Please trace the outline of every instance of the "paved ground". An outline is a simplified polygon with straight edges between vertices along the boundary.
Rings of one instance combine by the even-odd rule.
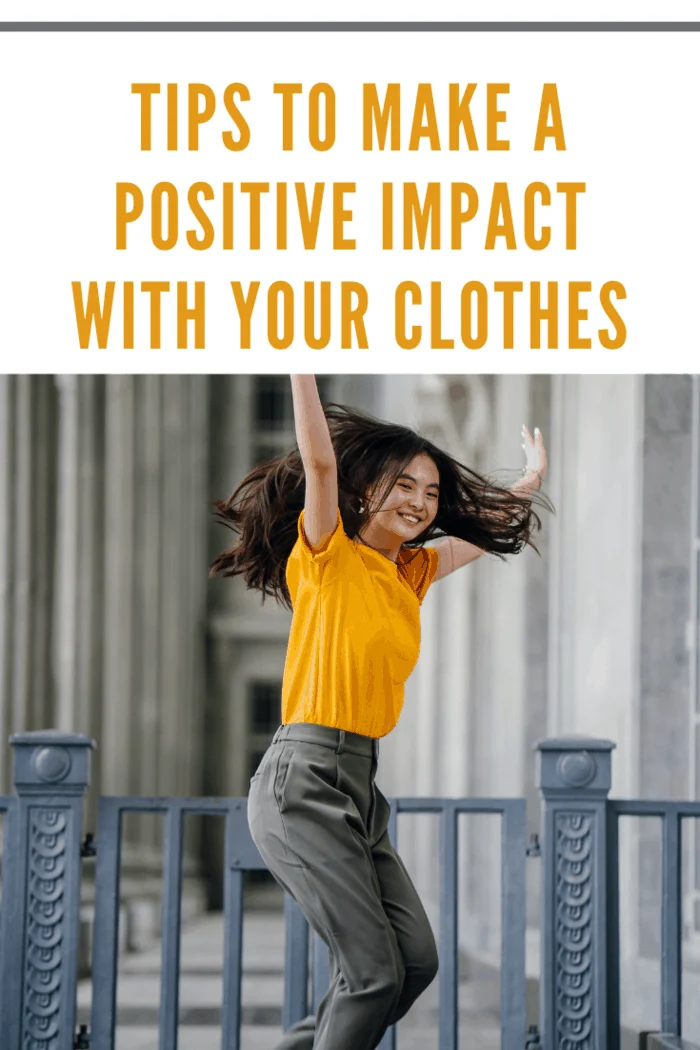
[[[273,1050],[282,1033],[280,1017],[283,994],[283,963],[284,925],[281,911],[266,908],[264,898],[258,901],[256,909],[246,911],[244,927],[242,1004],[243,1014],[241,1050]],[[181,958],[179,1050],[221,1050],[220,1009],[222,990],[223,926],[221,915],[212,914],[194,920],[183,930]],[[120,966],[117,1001],[118,1017],[117,1050],[159,1050],[157,1024],[160,989],[160,950],[158,946],[143,953],[123,957]],[[460,1050],[498,1050],[500,1043],[498,1018],[491,1012],[479,1008],[477,986],[463,981],[460,990]],[[398,1027],[398,1050],[437,1050],[437,1018],[438,982],[434,983]],[[81,982],[78,995],[79,1022],[89,1022],[90,982]]]

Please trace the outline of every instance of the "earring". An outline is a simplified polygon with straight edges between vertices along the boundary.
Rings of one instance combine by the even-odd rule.
[[[361,502],[359,510],[360,515],[364,513],[364,506]]]

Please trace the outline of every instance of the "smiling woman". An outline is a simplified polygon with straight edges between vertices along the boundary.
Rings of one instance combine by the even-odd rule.
[[[404,702],[404,684],[416,665],[420,646],[420,607],[432,581],[488,550],[502,557],[522,550],[540,523],[533,507],[543,475],[547,462],[541,435],[522,431],[530,468],[512,490],[496,486],[409,428],[379,420],[339,405],[321,405],[313,375],[291,377],[298,448],[261,465],[244,479],[229,500],[215,503],[219,519],[241,534],[239,540],[213,563],[210,574],[243,575],[248,585],[293,608],[282,690],[282,723],[249,789],[248,818],[252,837],[275,880],[296,899],[309,922],[332,949],[331,985],[315,1017],[311,1014],[287,1032],[276,1050],[357,1050],[357,1046],[377,1046],[387,1028],[401,1019],[437,974],[436,943],[421,901],[388,836],[390,805],[375,784],[379,740],[395,728]],[[427,547],[426,541],[438,535],[447,547]]]
[[[293,607],[286,577],[286,563],[298,538],[299,513],[324,514],[321,526],[307,520],[307,535],[312,544],[320,544],[334,530],[338,510],[346,533],[354,541],[380,547],[395,562],[399,550],[416,557],[427,541],[444,536],[468,542],[480,550],[503,557],[534,545],[532,534],[542,525],[534,507],[552,508],[548,500],[537,492],[542,478],[533,471],[511,489],[500,486],[460,462],[409,428],[381,420],[342,405],[320,403],[313,376],[295,376],[292,382],[298,448],[259,465],[242,480],[228,500],[217,500],[214,505],[217,518],[237,534],[237,541],[215,558],[210,575],[243,576],[249,588],[258,590],[289,608]],[[532,450],[530,466],[537,467],[543,447],[541,434],[535,442],[527,433]],[[421,518],[418,526],[407,523],[394,512],[400,508]],[[416,456],[424,456],[422,471],[408,469]],[[411,490],[398,487],[401,474],[408,474],[416,481],[402,480]],[[431,494],[439,484],[436,514],[427,514],[436,501]]]
[[[395,563],[403,544],[425,530],[437,516],[440,486],[438,469],[433,459],[426,453],[419,453],[408,464],[406,470],[398,475],[392,489],[381,504],[377,505],[372,493],[369,497],[371,517],[357,535],[360,541],[375,548]]]

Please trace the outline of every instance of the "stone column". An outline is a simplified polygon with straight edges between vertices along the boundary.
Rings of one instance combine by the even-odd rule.
[[[475,700],[471,710],[470,794],[490,796],[521,796],[524,790],[524,737],[526,721],[526,601],[527,561],[533,552],[525,551],[505,562],[488,554],[463,571],[473,575],[474,589],[471,616],[473,627],[473,665],[468,671]],[[488,435],[483,439],[475,468],[501,486],[508,487],[518,479],[523,462],[521,425],[528,422],[530,376],[496,376],[492,381],[491,422]],[[478,816],[467,821],[468,861],[470,876],[470,911],[479,948],[495,962],[499,952],[500,900],[498,873],[501,847],[499,822]]]
[[[134,689],[135,699],[135,770],[140,795],[153,796],[158,794],[159,759],[161,667],[161,595],[162,577],[161,552],[166,524],[162,512],[162,400],[163,376],[139,376],[136,382],[135,426],[137,455],[136,460],[135,495],[136,502],[135,531],[134,625],[137,641]],[[150,857],[160,841],[160,821],[150,815],[139,819],[137,835],[144,855]]]
[[[640,639],[638,707],[633,724],[637,737],[631,757],[635,766],[628,793],[641,798],[698,799],[700,725],[692,726],[693,714],[698,710],[694,665],[697,658],[698,638],[693,638],[698,606],[697,590],[698,570],[696,538],[700,529],[692,499],[700,481],[692,472],[700,470],[699,420],[692,417],[700,408],[693,396],[694,377],[687,375],[644,375],[644,392],[642,501],[640,511],[643,551],[639,585],[639,622]],[[637,856],[630,860],[634,867],[631,883],[637,899],[629,902],[630,962],[631,987],[634,993],[630,1011],[643,1016],[645,1004],[655,992],[650,961],[657,960],[662,949],[657,903],[661,892],[661,869],[657,862],[659,834],[654,821],[622,821],[633,826]],[[699,821],[688,821],[684,833],[684,878],[686,895],[695,890]]]
[[[534,537],[540,556],[531,551],[526,555],[525,566],[526,575],[524,612],[526,625],[524,661],[525,679],[524,683],[525,703],[524,736],[522,747],[524,758],[524,793],[527,799],[528,835],[540,833],[540,800],[535,784],[535,762],[534,743],[547,735],[547,698],[549,622],[549,594],[548,587],[552,532],[560,509],[557,505],[554,515],[542,510],[538,511],[543,529]],[[530,379],[528,426],[540,426],[551,460],[557,455],[550,450],[552,440],[550,403],[552,377],[545,375],[532,375]],[[528,927],[536,927],[539,921],[538,887],[532,878],[527,886]],[[544,478],[543,493],[551,497],[551,473]]]
[[[206,582],[209,646],[205,720],[207,738],[207,760],[202,770],[204,795],[247,793],[245,762],[246,711],[236,700],[241,690],[240,651],[249,644],[246,640],[238,641],[232,624],[245,599],[241,578],[216,578]],[[210,459],[207,498],[209,512],[211,500],[227,498],[249,470],[253,423],[252,376],[212,376],[207,380],[212,432],[215,442]],[[224,859],[224,836],[221,822],[215,818],[204,818],[203,859],[209,871],[219,871]],[[234,535],[207,514],[207,565],[233,541]],[[239,771],[244,771],[239,781],[240,792],[234,787]]]
[[[208,535],[210,515],[208,473],[209,442],[208,377],[194,376],[189,378],[190,420],[190,436],[188,444],[189,496],[190,521],[187,552],[190,584],[189,603],[189,665],[185,711],[185,721],[189,728],[186,738],[186,793],[197,795],[203,793],[205,678],[205,643],[208,578]]]
[[[102,674],[105,561],[104,438],[105,376],[86,375],[77,377],[77,453],[75,463],[77,482],[75,489],[77,527],[79,538],[76,563],[75,606],[76,624],[73,680],[75,684],[74,723],[70,722],[64,713],[60,715],[60,727],[66,730],[76,728],[97,740],[102,740],[101,705]],[[96,816],[96,792],[92,792],[86,801],[88,827],[93,827]],[[95,752],[93,764],[93,779],[99,784],[102,752]]]
[[[488,794],[518,796],[523,793],[524,781],[522,740],[524,736],[525,716],[526,564],[531,552],[526,550],[505,563],[491,558],[492,612],[489,624],[492,638],[490,671],[491,687],[491,729],[488,740],[483,741],[489,766],[489,784],[485,785]],[[496,483],[506,486],[514,484],[525,459],[521,446],[521,427],[527,416],[530,376],[500,376],[497,381],[494,413],[493,446],[489,453]],[[495,850],[492,859],[496,864],[500,844],[495,834]]]
[[[635,748],[633,725],[637,718],[633,699],[638,693],[640,571],[642,552],[642,526],[643,376],[585,376],[553,377],[555,446],[552,451],[551,497],[557,508],[556,518],[550,520],[552,545],[551,576],[550,639],[550,734],[572,731],[623,733],[624,753],[615,768],[615,788],[618,793],[631,790],[630,772]]]
[[[102,722],[103,748],[100,789],[102,794],[125,794],[132,784],[132,713],[134,633],[132,618],[134,599],[134,393],[135,377],[126,375],[108,376],[106,398],[105,498],[105,567]]]
[[[206,378],[184,376],[110,376],[107,385],[104,464],[105,482],[104,598],[102,735],[104,740],[101,793],[149,796],[201,793],[200,741],[203,729],[203,613],[206,561],[207,506],[201,490],[206,483],[207,424],[205,408]],[[125,892],[155,900],[159,892],[162,819],[152,814],[126,818],[123,845]],[[186,821],[186,877],[196,870],[194,821]]]
[[[32,420],[33,412],[31,382],[31,376],[18,376],[16,380],[14,490],[12,496],[12,505],[14,512],[14,591],[13,668],[11,692],[11,725],[13,730],[20,731],[31,725],[31,703],[30,699],[32,658],[31,643],[32,524]]]
[[[31,399],[32,407],[30,464],[31,548],[29,613],[31,622],[30,635],[31,658],[30,693],[31,722],[20,728],[26,728],[30,725],[37,728],[51,724],[55,701],[55,688],[52,670],[52,637],[54,629],[51,611],[54,590],[57,463],[56,448],[58,409],[55,376],[32,376],[31,381]]]
[[[13,420],[14,416],[14,401],[13,397],[15,376],[0,376],[0,732],[4,741],[9,733],[13,631],[14,619],[12,606],[13,586],[13,503],[12,499],[14,444]],[[6,750],[3,746],[0,750],[0,792],[5,793],[9,787],[9,778],[6,767]]]
[[[0,434],[0,593],[2,608],[0,623],[0,728],[5,733],[47,723],[53,709],[53,686],[50,658],[51,653],[53,572],[55,517],[55,482],[56,414],[54,380],[52,376],[10,376],[2,378]],[[4,770],[4,787],[8,787],[7,774]]]
[[[668,587],[669,603],[640,647],[640,624],[648,623],[650,599],[643,591],[642,565],[648,567],[668,541],[671,547],[680,535],[685,562],[687,547],[687,486],[683,475],[684,442],[671,441],[666,462],[656,443],[656,424],[644,433],[644,392],[649,376],[552,376],[553,405],[550,494],[558,513],[550,521],[550,566],[548,732],[552,736],[575,731],[614,737],[620,744],[620,757],[614,768],[614,794],[630,796],[639,792],[635,770],[639,748],[640,660],[644,668],[655,647],[670,653],[668,629],[679,644],[678,620],[667,614],[682,601],[683,574],[671,575],[665,566],[649,591],[655,599]],[[639,884],[635,875],[638,833],[636,821],[621,822],[620,869],[628,891],[624,902],[633,911]],[[664,391],[663,377],[655,377],[662,431],[676,429],[676,412],[683,421],[688,402]],[[665,726],[671,726],[668,715],[679,695],[684,706],[687,697],[669,684],[680,668],[676,649],[669,661],[669,676],[661,674]],[[650,486],[643,471],[644,455],[660,468],[665,493],[670,480],[673,511]],[[637,931],[646,937],[644,925],[632,920],[623,924],[625,954],[634,953]],[[662,526],[644,552],[643,543],[657,515]],[[651,733],[652,751],[659,754],[659,733]],[[678,762],[656,764],[676,771]],[[673,725],[672,739],[679,739],[679,726]],[[643,756],[645,769],[652,768],[649,757]],[[652,709],[661,710],[655,694]],[[673,377],[681,380],[679,394],[688,377]],[[653,837],[647,848],[657,849]],[[642,821],[642,840],[647,831]]]
[[[183,376],[165,376],[163,380],[163,421],[161,467],[162,473],[162,524],[160,540],[161,558],[160,650],[161,714],[159,733],[158,794],[181,795],[183,788],[182,770],[180,764],[182,741],[182,712],[181,707],[183,660],[184,585],[188,570],[182,559],[184,528],[184,520],[188,512],[186,503],[191,497],[182,484],[183,460],[188,434],[183,393]]]
[[[188,615],[188,666],[183,707],[184,743],[184,793],[196,796],[204,794],[205,728],[206,690],[208,686],[205,667],[206,647],[206,611],[208,580],[208,553],[207,546],[210,514],[208,484],[209,431],[208,406],[208,378],[203,376],[188,377],[190,425],[187,453],[189,504],[189,534],[186,552],[189,582]],[[204,827],[202,819],[186,823],[184,845],[186,856],[197,857],[197,866],[200,871]]]
[[[56,380],[59,393],[58,472],[56,491],[57,505],[56,558],[56,584],[53,610],[56,627],[54,638],[54,665],[57,687],[57,701],[56,722],[59,729],[67,730],[76,725],[77,681],[77,658],[79,554],[82,538],[79,527],[79,494],[80,488],[79,465],[79,375],[60,375]]]

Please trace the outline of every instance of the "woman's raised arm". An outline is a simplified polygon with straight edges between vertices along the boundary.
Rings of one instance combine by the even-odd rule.
[[[305,472],[304,532],[309,543],[313,548],[320,547],[335,529],[337,522],[338,496],[337,465],[328,427],[318,392],[314,375],[291,375],[296,438]]]

